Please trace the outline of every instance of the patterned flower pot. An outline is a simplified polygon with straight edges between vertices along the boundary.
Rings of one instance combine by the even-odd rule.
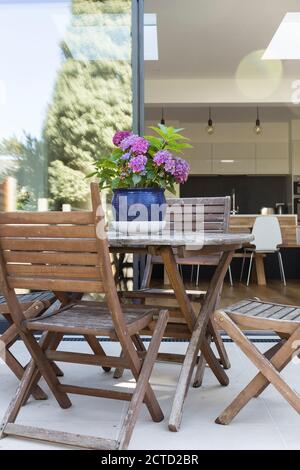
[[[132,189],[117,189],[113,190],[113,198],[112,203],[114,211],[115,226],[121,231],[131,232],[132,233],[157,232],[164,228],[165,224],[166,202],[163,188],[134,188]]]

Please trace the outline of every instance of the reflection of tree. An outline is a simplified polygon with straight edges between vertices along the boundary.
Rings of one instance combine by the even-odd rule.
[[[47,186],[47,172],[44,153],[43,144],[35,138],[28,134],[24,134],[24,138],[22,141],[14,137],[7,139],[3,139],[0,145],[0,154],[13,157],[12,162],[6,171],[7,175],[13,176],[18,180],[20,208],[26,208],[31,209],[35,208],[37,199],[45,196],[45,189]]]
[[[129,31],[131,0],[72,0],[72,21],[62,45],[65,60],[57,78],[52,103],[49,107],[44,132],[47,151],[50,163],[49,174],[49,186],[51,197],[57,206],[66,201],[74,205],[83,203],[87,198],[89,190],[85,175],[92,170],[94,159],[107,154],[111,148],[111,139],[115,129],[126,129],[131,127],[132,100],[131,83],[131,65],[128,56],[130,52],[124,50],[125,60],[109,60],[120,54],[110,35],[105,35],[103,31],[112,30]]]

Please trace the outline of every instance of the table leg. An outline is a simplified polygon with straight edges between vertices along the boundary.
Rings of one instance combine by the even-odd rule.
[[[195,364],[197,359],[198,352],[206,335],[207,326],[210,318],[213,313],[223,281],[233,256],[234,252],[230,251],[231,252],[224,252],[213,276],[196,322],[180,373],[177,387],[169,421],[169,429],[172,431],[177,431],[179,430],[182,418],[184,402],[187,394]],[[225,375],[224,371],[221,372]]]
[[[193,331],[196,319],[196,316],[193,310],[192,305],[186,293],[185,287],[182,279],[178,271],[176,262],[174,254],[172,248],[167,246],[160,249],[160,254],[162,258],[170,283],[173,289],[179,306],[184,317],[191,332]]]
[[[257,281],[258,285],[262,286],[266,286],[266,281],[264,265],[264,259],[262,254],[255,253],[255,262],[257,277]]]

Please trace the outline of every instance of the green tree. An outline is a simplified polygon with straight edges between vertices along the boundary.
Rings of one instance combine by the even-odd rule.
[[[71,24],[61,46],[64,59],[56,81],[52,102],[48,110],[44,131],[44,135],[49,163],[49,192],[55,206],[59,206],[62,202],[80,205],[86,201],[89,193],[89,182],[84,177],[93,171],[93,161],[108,155],[112,148],[112,136],[117,129],[130,129],[132,125],[132,100],[130,50],[130,22],[131,0],[73,0]]]
[[[24,133],[23,139],[21,140],[14,136],[7,139],[3,139],[0,145],[0,154],[11,157],[9,164],[3,167],[1,177],[9,176],[13,176],[17,179],[18,185],[18,198],[20,201],[19,209],[36,209],[37,199],[43,197],[47,194],[47,162],[45,158],[44,146],[42,142],[28,134]]]

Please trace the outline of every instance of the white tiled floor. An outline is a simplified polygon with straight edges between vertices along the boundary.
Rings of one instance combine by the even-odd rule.
[[[143,407],[130,444],[130,449],[300,449],[300,416],[286,403],[271,385],[260,398],[252,400],[230,425],[226,426],[215,425],[214,420],[223,409],[241,389],[254,375],[255,369],[233,343],[226,343],[233,367],[228,371],[231,384],[227,387],[220,387],[210,370],[206,370],[203,386],[199,389],[191,388],[186,401],[181,429],[178,433],[170,433],[167,425],[180,367],[179,365],[157,364],[150,380],[165,414],[165,420],[160,423],[153,423],[150,418],[147,409]],[[74,406],[67,410],[61,410],[49,391],[49,399],[41,402],[30,400],[19,415],[18,422],[43,427],[111,438],[117,437],[127,405],[122,402],[72,395],[71,398]],[[95,367],[64,364],[65,380],[70,383],[98,386],[104,383],[113,387],[134,387],[128,371],[118,382],[112,379],[111,373],[107,374]],[[0,416],[3,416],[9,401],[16,389],[17,381],[4,363],[0,361]],[[0,449],[52,449],[60,447],[7,437],[0,441]],[[300,366],[292,363],[283,374],[289,383],[299,390],[300,386]],[[63,342],[61,349],[81,351],[89,351],[84,342]],[[186,347],[186,343],[163,343],[162,348],[166,351],[182,352]],[[15,345],[14,352],[24,361],[28,357],[21,342]],[[118,346],[112,343],[103,343],[106,350],[110,353],[118,353]],[[272,345],[258,344],[264,350]],[[41,381],[42,386],[46,390],[46,385]]]

